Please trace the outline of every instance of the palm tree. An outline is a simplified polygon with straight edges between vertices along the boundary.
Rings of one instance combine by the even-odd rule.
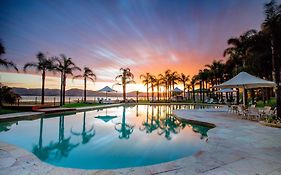
[[[230,38],[227,43],[231,46],[224,50],[223,56],[229,55],[229,59],[231,59],[235,60],[237,66],[242,66],[243,69],[245,69],[247,48],[248,48],[249,44],[249,38],[253,36],[253,35],[257,33],[256,30],[249,30],[241,35],[240,37],[236,38]]]
[[[172,91],[171,90],[175,88],[174,87],[177,83],[179,74],[178,76],[178,73],[175,71],[171,73],[170,76],[170,84],[171,88],[169,89],[171,89],[170,92],[170,96],[172,96],[171,93],[172,95]]]
[[[8,61],[7,59],[2,59],[1,57],[4,53],[5,55],[5,47],[3,46],[1,40],[0,43],[0,66],[3,66],[7,68],[8,69],[10,67],[14,68],[18,73],[18,70],[16,66],[12,61]]]
[[[38,61],[39,62],[34,62],[26,63],[24,66],[23,70],[26,72],[27,70],[27,68],[31,67],[35,68],[38,72],[41,71],[42,73],[42,87],[41,92],[41,104],[44,104],[44,93],[45,83],[46,71],[53,71],[54,69],[53,60],[46,57],[43,53],[39,52],[36,57],[37,57]]]
[[[147,74],[142,74],[140,75],[140,79],[143,79],[142,82],[146,87],[147,93],[146,97],[147,95],[147,101],[149,101],[149,97],[148,92],[149,94],[148,90],[149,92],[149,85],[150,77],[150,73],[145,73]]]
[[[163,79],[163,75],[162,74],[158,74],[158,77],[156,79],[155,84],[157,88],[157,99],[159,102],[160,98],[160,85],[161,87],[164,83]]]
[[[78,78],[83,78],[84,80],[84,102],[86,102],[86,89],[87,79],[88,79],[93,82],[95,82],[96,78],[96,76],[90,68],[86,67],[84,67],[84,70],[82,75],[77,75],[73,77],[73,79]]]
[[[189,81],[189,75],[186,75],[183,73],[182,72],[178,78],[179,82],[181,82],[183,84],[184,90],[183,88],[184,98],[185,96],[185,92],[187,84]]]
[[[276,92],[277,113],[278,118],[281,118],[281,98],[280,77],[280,58],[281,52],[280,48],[281,44],[280,41],[281,37],[280,33],[281,21],[281,5],[277,5],[275,1],[273,0],[272,1],[264,5],[266,18],[262,25],[262,30],[268,33],[270,37],[271,41],[272,64],[273,70],[273,76],[277,85]]]
[[[123,90],[123,99],[125,103],[126,101],[126,85],[131,83],[135,83],[134,79],[133,81],[134,77],[134,76],[129,68],[120,68],[121,74],[117,75],[115,79],[117,79],[115,80],[121,79],[121,82],[120,83],[116,83],[116,85],[121,85]]]
[[[53,58],[57,63],[56,67],[55,65],[57,72],[58,70],[61,74],[61,82],[60,99],[60,104],[61,106],[65,104],[65,95],[66,83],[67,75],[73,75],[73,72],[77,70],[81,71],[81,69],[75,65],[71,58],[67,58],[64,54],[61,54],[61,59],[60,59],[56,57]]]
[[[192,89],[192,95],[193,93],[192,97],[192,101],[195,102],[195,85],[197,81],[197,77],[198,76],[194,75],[191,80],[190,82]]]
[[[213,80],[211,81],[212,85],[217,84],[215,85],[222,83],[224,78],[224,64],[222,60],[215,60],[210,64],[205,65],[206,69],[207,67],[211,73],[212,77],[213,75]]]
[[[167,69],[169,70],[166,70],[164,73],[163,80],[165,83],[166,97],[166,99],[167,101],[170,96],[170,92],[169,94],[170,88],[170,78],[171,70]]]
[[[156,77],[153,75],[151,75],[149,81],[150,85],[151,84],[150,88],[151,88],[152,97],[152,101],[154,101],[154,88],[156,84]]]

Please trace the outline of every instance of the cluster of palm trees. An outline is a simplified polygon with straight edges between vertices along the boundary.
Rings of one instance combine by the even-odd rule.
[[[172,70],[168,69],[163,74],[153,75],[149,73],[141,74],[140,76],[140,80],[141,78],[142,82],[146,87],[146,96],[148,101],[149,99],[149,91],[151,88],[151,96],[152,100],[154,100],[154,96],[155,90],[156,88],[157,96],[157,101],[161,100],[160,99],[160,95],[163,94],[163,97],[167,100],[172,97],[172,89],[174,89],[176,84],[180,83],[183,84],[184,88],[184,95],[187,88],[189,90],[190,85],[188,84],[189,80],[189,75],[185,75],[184,73],[179,74],[179,73],[175,71],[170,71]],[[161,92],[161,87],[163,87],[164,91]]]
[[[27,68],[31,68],[29,67],[35,68],[35,70],[42,73],[42,87],[41,100],[41,104],[44,104],[44,97],[45,81],[46,73],[47,71],[58,72],[60,73],[61,80],[60,93],[60,105],[64,105],[65,103],[66,82],[68,75],[73,76],[73,79],[78,78],[83,78],[84,80],[84,100],[86,103],[86,89],[87,79],[94,81],[96,80],[96,76],[90,68],[86,67],[85,66],[82,73],[83,74],[74,76],[74,71],[81,71],[81,70],[72,60],[72,58],[68,58],[63,54],[60,55],[60,57],[53,57],[49,58],[44,54],[40,52],[40,53],[37,54],[37,62],[31,62],[24,65],[24,71],[26,72]]]
[[[204,88],[204,81],[206,86],[209,84],[213,85],[221,83],[231,78],[240,72],[244,71],[262,78],[275,81],[277,85],[275,92],[277,101],[277,116],[281,117],[281,94],[280,81],[281,39],[281,4],[278,4],[273,0],[265,5],[264,6],[265,19],[261,25],[261,31],[251,30],[247,31],[240,36],[239,37],[231,38],[227,41],[229,47],[224,50],[223,56],[227,58],[226,62],[224,64],[221,60],[217,61],[213,61],[213,63],[205,66],[204,70],[199,70],[199,74],[195,75],[195,79],[199,80]]]
[[[84,67],[81,75],[75,75],[74,77],[74,72],[77,71],[81,71],[81,70],[72,60],[72,59],[67,57],[63,54],[60,55],[60,57],[47,57],[44,53],[40,52],[36,55],[37,61],[35,62],[30,62],[25,64],[23,68],[24,72],[26,72],[28,68],[33,68],[37,72],[41,72],[42,80],[41,104],[44,104],[44,95],[45,85],[46,73],[49,72],[60,73],[61,80],[60,91],[60,104],[61,106],[65,104],[66,81],[68,76],[73,76],[73,79],[80,78],[84,79],[84,100],[86,103],[86,95],[87,97],[86,90],[87,80],[89,80],[93,82],[96,81],[96,76],[93,72],[89,67]],[[0,66],[4,66],[4,67],[8,68],[13,67],[17,72],[18,70],[17,66],[11,61],[6,60],[8,59],[2,59],[2,55],[5,54],[5,49],[1,42],[0,43]]]

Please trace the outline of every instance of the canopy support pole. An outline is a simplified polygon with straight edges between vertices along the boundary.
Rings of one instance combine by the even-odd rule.
[[[245,99],[246,101],[245,96],[245,87],[243,87],[243,105],[246,106],[246,104]]]

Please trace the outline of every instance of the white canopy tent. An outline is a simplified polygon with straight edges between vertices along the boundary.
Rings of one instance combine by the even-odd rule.
[[[183,91],[177,87],[173,89],[172,92],[175,93],[182,93]]]
[[[259,78],[249,74],[245,72],[240,72],[240,73],[231,79],[219,85],[213,86],[216,88],[243,88],[243,104],[246,105],[245,102],[245,89],[259,88],[264,87],[276,87],[276,83]]]

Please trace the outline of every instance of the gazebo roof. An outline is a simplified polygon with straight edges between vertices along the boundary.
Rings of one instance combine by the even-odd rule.
[[[240,72],[240,73],[231,79],[219,85],[215,86],[215,88],[243,88],[247,89],[263,87],[275,87],[276,85],[276,83],[256,77],[245,72]]]

